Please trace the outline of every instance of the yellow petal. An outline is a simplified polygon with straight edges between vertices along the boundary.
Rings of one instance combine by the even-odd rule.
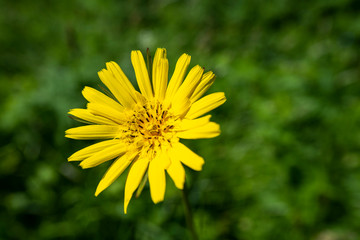
[[[181,143],[179,141],[178,143],[173,145],[173,148],[169,151],[171,159],[176,159],[180,161],[187,166],[193,169],[194,170],[198,171],[202,170],[202,166],[204,163],[204,159],[193,152],[188,148]]]
[[[180,117],[181,118],[183,118],[188,112],[190,110],[191,104],[190,100],[187,98],[180,101],[176,102],[176,104],[173,104],[172,109],[174,114]],[[167,104],[166,102],[165,104]]]
[[[184,53],[178,60],[173,74],[169,82],[169,84],[166,93],[166,99],[170,102],[180,86],[184,78],[191,59],[191,56],[188,55]]]
[[[154,96],[162,101],[165,95],[165,94],[168,78],[168,61],[166,58],[166,49],[164,48],[158,48],[156,51],[153,63],[152,78],[154,92]]]
[[[87,123],[91,123],[109,125],[115,125],[116,123],[110,120],[100,116],[96,116],[92,114],[89,110],[85,109],[72,109],[67,113],[73,116],[77,121],[84,120],[86,124]]]
[[[66,130],[65,135],[65,137],[73,139],[83,140],[100,139],[111,139],[116,137],[119,133],[119,126],[105,125],[90,125],[86,126],[82,126],[73,128]]]
[[[137,92],[136,91],[136,95],[135,93],[137,100],[138,104],[142,105],[142,106],[146,104],[147,100],[146,99],[141,93]]]
[[[118,144],[108,147],[98,152],[87,158],[80,163],[80,165],[83,169],[90,168],[97,166],[109,160],[113,159],[122,155],[128,150],[128,145],[122,142],[119,142]]]
[[[95,196],[97,196],[104,190],[114,182],[122,173],[129,165],[132,161],[137,155],[138,153],[136,152],[134,153],[128,153],[120,157],[114,161],[105,174],[98,185],[95,194]]]
[[[166,149],[162,148],[159,152],[157,156],[158,159],[157,160],[159,161],[160,165],[163,169],[167,169],[170,166],[171,162],[171,161],[168,154],[168,149]]]
[[[142,158],[137,160],[136,160],[132,165],[128,174],[125,186],[124,210],[125,214],[127,213],[127,208],[130,201],[134,192],[138,187],[148,167],[149,161],[147,158]]]
[[[179,88],[174,97],[172,105],[175,106],[178,104],[181,104],[185,99],[189,99],[200,82],[201,79],[203,74],[204,69],[198,65],[191,69],[189,73],[182,84]]]
[[[168,78],[168,70],[169,66],[168,61],[166,58],[166,50],[164,49],[158,49],[156,52],[153,64],[153,76],[152,81],[153,79],[154,96],[161,101],[163,100],[165,96]]]
[[[127,117],[124,112],[121,112],[114,109],[106,105],[104,105],[96,103],[88,103],[87,106],[88,110],[94,115],[103,117],[119,124],[123,124],[122,123],[127,121],[128,118]]]
[[[191,103],[192,102],[194,102],[197,100],[208,90],[215,80],[215,75],[211,70],[203,75],[201,80],[199,84],[194,91],[194,92],[190,98]]]
[[[84,148],[78,151],[71,155],[68,159],[68,161],[80,161],[102,150],[114,145],[117,145],[122,142],[121,141],[117,139],[111,139],[113,140],[108,140],[99,142]]]
[[[163,100],[165,97],[167,88],[168,78],[169,63],[167,59],[162,59],[160,63],[161,66],[160,71],[161,75],[160,76],[159,87],[157,87],[158,96],[160,101],[164,101]]]
[[[183,131],[177,133],[177,135],[179,138],[188,139],[193,139],[208,138],[212,138],[218,136],[220,133],[220,127],[217,123],[211,122],[208,123],[202,126]]]
[[[204,114],[214,109],[223,104],[226,100],[225,96],[223,92],[216,92],[218,93],[213,93],[208,95],[193,103],[186,115],[186,118],[191,119],[193,119],[203,115]]]
[[[211,116],[212,115],[208,115],[197,119],[192,120],[186,119],[184,119],[181,121],[179,123],[175,128],[174,130],[179,132],[180,131],[185,131],[191,129],[200,127],[208,123],[209,123]]]
[[[143,56],[141,52],[139,51],[132,51],[131,54],[131,59],[132,63],[135,73],[138,84],[141,92],[147,99],[151,99],[153,97],[153,93],[148,73]]]
[[[134,99],[133,99],[128,91],[123,88],[122,84],[119,83],[111,72],[105,69],[102,70],[98,72],[99,77],[104,84],[108,87],[111,92],[122,105],[123,106],[127,108],[132,108],[132,106],[136,103]]]
[[[133,99],[134,100],[136,100],[135,92],[137,92],[122,70],[118,64],[112,61],[107,63],[106,62],[106,66],[109,71],[113,74],[115,78],[119,83],[120,84],[122,89],[126,90]]]
[[[123,111],[124,109],[124,107],[122,106],[117,102],[111,98],[93,88],[89,87],[85,87],[82,92],[82,93],[86,100],[87,100],[90,102],[96,103],[100,104],[105,105],[119,111]]]
[[[166,185],[165,171],[159,157],[155,157],[154,159],[150,161],[148,173],[149,177],[150,191],[152,200],[155,204],[161,201],[163,201],[165,193]]]
[[[167,170],[168,173],[174,182],[176,187],[179,189],[183,189],[185,180],[185,172],[184,168],[178,159],[174,158],[171,159],[171,164]]]

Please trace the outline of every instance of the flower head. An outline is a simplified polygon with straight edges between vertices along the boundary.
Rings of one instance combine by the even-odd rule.
[[[182,55],[177,62],[174,72],[168,84],[168,62],[165,49],[157,49],[152,66],[147,69],[144,59],[140,51],[132,51],[131,58],[140,92],[136,90],[118,65],[114,62],[108,62],[105,68],[98,73],[101,80],[109,90],[106,95],[90,87],[85,87],[82,93],[88,103],[86,109],[73,109],[68,113],[77,120],[87,123],[89,125],[68,129],[65,136],[69,138],[81,140],[100,139],[104,140],[77,151],[69,157],[68,161],[81,161],[80,166],[84,168],[91,168],[110,160],[115,159],[101,180],[96,190],[95,195],[99,194],[116,180],[129,165],[130,167],[125,186],[124,210],[126,214],[128,204],[133,194],[137,189],[141,191],[144,184],[149,179],[151,197],[154,203],[158,203],[164,199],[166,185],[165,171],[169,174],[178,189],[183,189],[185,178],[185,172],[183,164],[197,171],[201,171],[204,160],[181,143],[179,139],[189,139],[210,138],[220,135],[219,125],[210,121],[210,115],[202,116],[226,101],[224,93],[220,92],[201,97],[215,80],[215,75],[211,71],[204,73],[204,69],[198,65],[192,68],[186,77],[186,72],[190,62],[190,56],[186,54]]]

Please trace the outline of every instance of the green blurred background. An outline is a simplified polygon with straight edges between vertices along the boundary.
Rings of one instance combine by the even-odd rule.
[[[0,239],[188,239],[180,193],[168,177],[165,202],[156,205],[152,203],[147,186],[140,197],[131,201],[127,215],[123,215],[123,199],[126,172],[108,189],[98,197],[94,197],[95,188],[109,164],[83,171],[74,163],[67,163],[67,156],[92,142],[64,139],[64,130],[81,124],[68,118],[67,111],[72,108],[85,107],[86,103],[80,93],[85,85],[98,88],[97,72],[105,67],[105,62],[113,60],[119,63],[130,79],[135,79],[130,60],[130,50],[150,48],[153,53],[158,46],[167,48],[171,74],[178,56],[185,52],[192,56],[191,66],[198,64],[216,73],[217,79],[210,92],[225,91],[228,100],[224,105],[212,112],[213,120],[221,124],[222,134],[214,139],[186,141],[186,144],[207,160],[202,172],[195,172],[187,168],[187,178],[197,231],[201,239],[346,240],[360,240],[360,0],[292,1],[288,0],[192,1],[161,0],[153,1],[78,1],[8,1],[0,0]]]

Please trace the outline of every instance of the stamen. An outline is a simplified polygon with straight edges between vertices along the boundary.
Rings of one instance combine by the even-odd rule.
[[[176,117],[169,113],[167,109],[163,109],[163,105],[158,102],[153,100],[152,102],[148,102],[134,110],[135,111],[128,115],[131,117],[126,121],[124,126],[126,129],[121,131],[122,133],[119,137],[130,143],[144,142],[145,144],[140,147],[147,148],[142,151],[153,151],[155,154],[155,149],[153,148],[159,147],[163,144],[171,144],[171,138],[174,136],[171,131],[174,127],[173,123]]]

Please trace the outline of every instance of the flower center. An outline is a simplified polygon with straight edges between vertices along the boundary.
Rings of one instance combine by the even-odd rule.
[[[162,145],[167,144],[165,145],[171,144],[175,134],[173,130],[176,119],[174,115],[170,113],[168,108],[164,108],[162,104],[157,101],[148,102],[142,106],[138,105],[135,107],[132,115],[127,122],[127,128],[123,130],[121,138],[123,138],[130,143],[136,143],[144,147],[148,147],[153,149]]]

